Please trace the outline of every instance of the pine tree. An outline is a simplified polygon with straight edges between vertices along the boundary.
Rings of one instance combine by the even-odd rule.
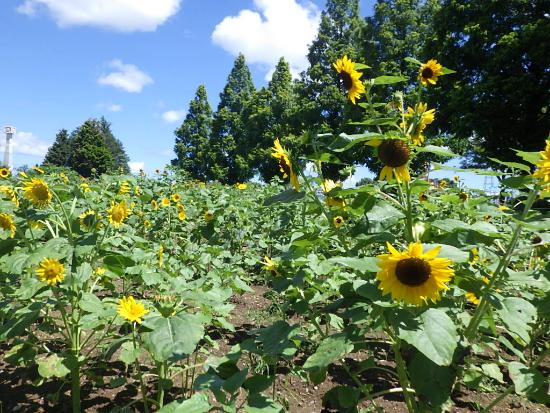
[[[114,161],[114,167],[116,170],[126,174],[130,172],[130,169],[128,164],[129,158],[124,149],[122,142],[114,136],[111,130],[111,125],[103,116],[99,119],[94,121],[95,126],[98,130],[102,136],[113,157]]]
[[[115,160],[102,135],[99,131],[95,120],[89,119],[73,133],[73,137],[71,141],[71,151],[68,165],[74,170],[84,177],[88,177],[92,175],[98,175],[112,171],[115,167]]]
[[[43,162],[44,165],[50,165],[64,167],[68,166],[68,162],[70,154],[71,146],[69,135],[67,129],[61,129],[56,135],[55,140],[53,144],[48,150]]]
[[[251,157],[245,137],[243,113],[243,109],[255,90],[251,74],[244,57],[241,53],[235,61],[223,91],[220,95],[220,101],[216,112],[214,116],[212,128],[211,143],[215,158],[209,172],[209,179],[217,180],[221,182],[231,184],[248,180],[254,175],[251,165]]]
[[[200,85],[197,89],[194,99],[190,102],[188,112],[185,119],[180,127],[175,131],[176,141],[174,150],[176,154],[177,158],[172,161],[172,165],[183,169],[193,178],[206,181],[209,177],[209,171],[212,165],[214,158],[211,145],[209,141],[212,127],[212,111],[208,101],[206,89],[204,85]]]
[[[263,180],[267,182],[279,173],[279,167],[275,159],[271,157],[271,148],[275,139],[279,137],[288,149],[295,150],[298,146],[296,141],[291,138],[300,131],[295,123],[295,114],[297,109],[296,98],[293,86],[291,73],[287,62],[282,57],[277,65],[267,88],[263,88],[255,93],[246,106],[243,118],[246,119],[245,128],[248,145],[252,148],[254,171],[259,173]]]

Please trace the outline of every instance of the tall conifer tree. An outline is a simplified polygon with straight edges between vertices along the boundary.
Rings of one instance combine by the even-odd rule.
[[[175,131],[176,141],[174,150],[176,154],[177,158],[172,160],[172,164],[186,171],[191,177],[201,180],[205,180],[209,178],[209,172],[215,159],[213,155],[212,148],[209,141],[212,127],[212,111],[208,101],[206,89],[204,85],[200,85],[197,89],[194,99],[190,102],[188,112],[185,119],[180,127]]]
[[[241,53],[235,61],[223,91],[220,95],[220,101],[214,117],[212,129],[211,142],[215,155],[215,160],[210,169],[210,178],[231,184],[248,180],[253,176],[249,148],[246,140],[244,128],[243,110],[247,102],[252,96],[255,90],[251,74],[244,57]]]
[[[98,175],[112,171],[115,167],[115,161],[113,155],[109,149],[97,127],[96,121],[90,119],[77,129],[71,142],[71,152],[69,160],[69,166],[74,170],[84,177],[88,177],[92,175]]]
[[[53,144],[48,150],[43,162],[44,165],[50,165],[64,167],[68,166],[68,163],[71,149],[71,145],[69,135],[67,129],[61,129],[56,135],[55,140]]]

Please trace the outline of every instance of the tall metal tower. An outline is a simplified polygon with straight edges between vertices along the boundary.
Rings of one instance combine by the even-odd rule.
[[[12,162],[13,158],[12,155],[12,151],[11,140],[13,139],[13,135],[17,132],[16,131],[15,127],[9,126],[4,127],[4,131],[6,135],[5,148],[4,153],[3,164],[4,166],[10,169],[13,167]]]

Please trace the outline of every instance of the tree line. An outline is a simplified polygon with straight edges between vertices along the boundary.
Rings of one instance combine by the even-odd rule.
[[[544,0],[377,0],[373,16],[361,18],[358,0],[328,0],[322,13],[318,35],[309,48],[307,69],[293,81],[287,61],[281,58],[267,86],[256,90],[243,54],[237,57],[229,74],[216,111],[212,111],[204,84],[198,87],[183,123],[175,132],[175,158],[171,163],[199,180],[215,180],[230,184],[246,181],[256,175],[267,181],[278,173],[277,163],[269,156],[274,139],[278,138],[297,155],[307,155],[317,134],[362,133],[352,122],[363,120],[364,111],[347,101],[332,65],[339,58],[345,55],[368,66],[363,77],[373,78],[381,75],[405,75],[415,78],[417,68],[404,59],[410,56],[423,61],[434,58],[457,72],[438,83],[425,98],[437,111],[432,136],[428,135],[428,142],[444,145],[463,155],[465,166],[500,168],[488,158],[494,157],[508,162],[516,157],[513,148],[531,151],[541,150],[550,129],[548,106],[550,99],[550,44],[547,40],[550,25]],[[365,165],[374,170],[378,167],[367,150],[361,149],[342,161]],[[390,99],[393,89],[371,90],[376,99]],[[326,176],[340,178],[340,166],[327,164]]]

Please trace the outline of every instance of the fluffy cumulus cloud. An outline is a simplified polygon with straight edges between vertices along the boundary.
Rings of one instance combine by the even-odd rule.
[[[170,110],[163,113],[162,112],[162,117],[166,123],[173,123],[178,122],[182,120],[186,113],[186,111],[184,110]]]
[[[143,170],[145,165],[145,162],[129,162],[128,164],[132,173],[139,173],[141,169],[142,170]]]
[[[178,11],[181,0],[26,0],[17,7],[18,12],[28,15],[33,15],[45,10],[60,27],[81,26],[96,26],[123,32],[146,31],[153,31]]]
[[[96,106],[100,109],[115,113],[123,110],[123,106],[119,104],[109,103],[100,103]]]
[[[132,93],[137,93],[141,92],[144,86],[153,83],[153,79],[148,75],[142,71],[137,66],[130,64],[125,64],[120,60],[116,59],[111,61],[108,65],[113,71],[107,74],[102,75],[98,80],[98,84],[111,86]]]
[[[35,156],[43,156],[47,153],[50,143],[44,141],[30,132],[17,131],[13,137],[11,143],[12,149],[14,154],[19,154]],[[5,140],[3,135],[0,141],[0,148],[3,155]]]
[[[298,0],[253,0],[256,10],[242,9],[237,16],[227,16],[216,26],[212,34],[212,39],[215,44],[234,55],[242,52],[250,63],[263,65],[270,68],[266,77],[270,77],[273,68],[280,57],[284,56],[289,63],[294,76],[307,67],[307,61],[308,45],[312,43],[317,33],[320,20],[320,11],[312,2],[298,2]]]

